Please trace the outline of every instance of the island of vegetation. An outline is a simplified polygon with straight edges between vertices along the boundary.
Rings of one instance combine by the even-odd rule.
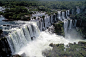
[[[43,55],[47,57],[86,57],[86,53],[85,55],[86,51],[86,42],[81,41],[79,42],[77,43],[79,44],[73,43],[75,44],[71,43],[70,43],[66,46],[63,44],[56,44],[50,43],[52,44],[48,45],[54,48],[51,50],[47,50],[43,52]]]

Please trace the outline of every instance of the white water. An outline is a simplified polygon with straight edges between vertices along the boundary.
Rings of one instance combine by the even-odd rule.
[[[32,37],[33,37],[33,39],[39,35],[39,30],[36,24],[37,23],[29,23],[31,24],[27,24],[23,25],[23,29],[22,27],[20,28],[15,28],[13,32],[12,30],[11,34],[10,32],[7,38],[8,41],[13,55],[16,51],[17,52],[23,47],[30,42]]]
[[[45,57],[42,55],[42,51],[46,49],[48,49],[48,50],[53,48],[49,47],[49,44],[52,43],[56,44],[60,43],[69,44],[67,43],[72,42],[74,41],[69,41],[66,39],[64,37],[53,34],[51,34],[47,32],[40,32],[40,36],[38,37],[37,38],[37,39],[27,44],[27,46],[23,47],[20,52],[17,53],[21,55],[23,53],[27,54],[26,55],[26,57],[28,56],[33,57]],[[77,41],[76,39],[75,41]]]
[[[67,44],[70,42],[68,40],[61,36],[55,35],[56,34],[51,34],[47,32],[43,31],[45,32],[40,32],[36,24],[36,23],[33,22],[33,23],[23,25],[23,29],[22,26],[19,30],[19,28],[15,28],[13,32],[9,34],[8,38],[7,39],[11,48],[12,54],[17,54],[22,55],[23,53],[26,54],[22,56],[27,57],[28,56],[32,57],[36,56],[37,57],[43,57],[42,52],[43,50],[47,49],[51,49],[51,47],[49,47],[49,44],[52,43],[56,44],[61,43]],[[31,37],[35,37],[36,39],[35,38],[32,42],[31,40]]]
[[[76,27],[77,20],[75,20],[74,27]]]
[[[67,17],[67,10],[66,12],[66,19]]]
[[[65,39],[67,37],[68,25],[68,20],[64,20],[64,27]]]
[[[62,12],[62,19],[66,19],[65,16],[65,12]]]
[[[62,20],[61,15],[61,11],[58,11],[58,18],[61,22]]]
[[[24,57],[30,56],[31,57],[45,57],[42,55],[42,51],[46,49],[51,49],[53,48],[49,47],[49,44],[52,43],[56,44],[61,43],[68,44],[70,42],[79,42],[77,41],[81,39],[76,39],[77,35],[76,37],[77,33],[73,30],[72,31],[69,35],[68,33],[68,29],[72,29],[72,20],[70,20],[69,28],[68,25],[68,20],[66,19],[64,21],[64,25],[65,39],[64,37],[53,34],[51,34],[47,32],[43,31],[45,32],[41,32],[38,30],[40,29],[41,30],[42,30],[44,26],[44,22],[43,21],[39,23],[38,21],[37,25],[35,22],[28,24],[22,26],[24,27],[16,28],[16,30],[9,34],[8,39],[9,44],[11,48],[11,50],[13,54],[17,54],[21,55],[24,54]],[[49,17],[45,17],[45,28],[49,26],[49,21],[50,23],[49,18]],[[64,16],[64,12],[62,15],[63,16],[61,16],[61,12],[58,12],[58,19],[62,21],[61,17],[63,17],[65,18]],[[51,23],[53,23],[53,15],[51,15]],[[33,39],[35,40],[31,41],[31,37],[35,38]],[[69,15],[69,11],[68,10],[67,15]],[[38,25],[39,26],[41,27],[38,29]],[[76,20],[75,23],[76,25]],[[72,34],[73,33],[75,34]],[[75,37],[72,37],[73,36]]]
[[[53,23],[53,15],[51,15],[51,23]]]
[[[40,32],[40,36],[38,37],[37,38],[37,39],[27,44],[27,46],[23,47],[20,52],[17,53],[21,55],[21,53],[25,53],[26,55],[26,57],[28,56],[32,57],[36,56],[37,57],[43,57],[42,52],[43,50],[47,49],[51,49],[51,47],[49,47],[49,44],[52,43],[56,44],[59,43],[63,43],[67,44],[69,41],[64,38],[64,37],[53,34],[49,34],[48,32]]]
[[[72,29],[73,24],[72,26],[72,20],[70,20],[69,30]]]
[[[49,33],[44,31],[45,32],[40,32],[39,38],[38,36],[36,39],[37,40],[32,41],[27,44],[28,45],[20,49],[22,50],[18,52],[15,52],[20,55],[24,53],[25,55],[25,57],[30,57],[28,56],[33,57],[45,57],[42,55],[42,51],[46,49],[48,50],[53,49],[48,45],[51,43],[56,44],[60,43],[64,43],[65,45],[69,43],[77,42],[82,39],[71,39],[73,38],[69,39],[68,39],[58,35],[52,34]],[[69,36],[71,35],[66,35]]]
[[[42,55],[42,52],[43,50],[47,49],[47,50],[53,49],[49,46],[50,43],[53,43],[54,44],[64,43],[65,45],[69,43],[78,42],[79,40],[81,40],[78,35],[78,38],[76,38],[77,37],[77,34],[75,30],[72,30],[72,32],[71,33],[70,34],[68,34],[68,30],[67,30],[68,29],[68,20],[66,20],[64,21],[64,27],[66,27],[64,28],[65,29],[65,35],[66,35],[65,38],[63,36],[60,36],[55,34],[51,34],[48,32],[45,31],[44,32],[40,32],[40,33],[38,37],[37,36],[36,39],[30,42],[25,46],[21,48],[22,49],[14,54],[19,54],[19,55],[22,55],[23,54],[24,57],[45,57]],[[72,24],[72,20],[70,20],[70,26],[69,27],[70,29],[73,27],[71,25]],[[74,33],[74,34],[71,34],[71,33]],[[67,36],[67,38],[66,37]],[[71,34],[71,35],[70,34]]]
[[[70,15],[70,12],[69,14],[70,10],[66,10],[68,11],[68,15]]]

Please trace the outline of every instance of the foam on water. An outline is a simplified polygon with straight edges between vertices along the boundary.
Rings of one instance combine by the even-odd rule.
[[[31,41],[31,42],[27,44],[28,45],[20,49],[22,50],[20,52],[16,52],[21,55],[23,53],[27,54],[24,56],[26,57],[30,56],[31,57],[45,57],[42,55],[42,51],[46,49],[49,49],[47,50],[52,49],[49,45],[51,43],[56,44],[60,43],[64,43],[65,45],[69,43],[69,42],[73,43],[75,41],[76,42],[80,41],[78,40],[70,41],[61,36],[59,36],[55,34],[51,34],[47,32],[40,32],[40,36],[37,38],[35,39],[37,40]]]

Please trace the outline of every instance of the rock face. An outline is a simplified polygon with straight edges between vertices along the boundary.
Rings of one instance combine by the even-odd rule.
[[[76,26],[79,27],[86,27],[86,21],[81,20],[77,20],[77,22]]]
[[[0,35],[1,35],[3,31],[0,29]]]
[[[6,38],[4,37],[2,38],[0,38],[0,56],[3,57],[10,57],[11,55],[11,51],[8,43]]]
[[[20,55],[16,54],[16,55],[11,56],[13,57],[22,57]]]
[[[76,30],[80,33],[82,37],[86,39],[86,22],[81,20],[77,20],[76,28],[77,26],[78,29]]]

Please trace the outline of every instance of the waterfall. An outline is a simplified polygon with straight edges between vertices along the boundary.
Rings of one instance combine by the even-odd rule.
[[[32,57],[36,56],[37,57],[43,57],[42,52],[43,50],[47,49],[51,49],[51,47],[49,47],[50,42],[51,43],[55,43],[55,44],[59,43],[63,43],[67,44],[69,41],[64,38],[64,37],[53,34],[51,34],[47,32],[43,31],[45,32],[40,32],[38,26],[39,24],[40,26],[40,22],[34,23],[36,22],[33,22],[25,24],[18,28],[17,26],[17,28],[13,28],[11,33],[9,33],[9,35],[7,37],[8,42],[12,52],[12,54],[16,54],[23,55],[21,54],[25,53],[25,56],[23,57],[28,57],[28,56]],[[48,20],[44,19],[48,22],[50,21]],[[48,23],[45,22],[46,26]],[[48,16],[47,18],[49,18]],[[54,40],[53,38],[54,36]]]
[[[21,48],[25,46],[26,44],[32,40],[32,36],[34,38],[35,36],[36,38],[38,34],[39,36],[39,30],[37,26],[35,24],[34,26],[34,22],[33,24],[27,24],[29,25],[25,24],[22,29],[22,27],[20,28],[15,28],[15,31],[13,31],[10,33],[9,34],[7,38],[8,41],[12,52],[13,55],[14,53],[19,51],[20,49]]]
[[[76,11],[78,15],[80,12],[80,8],[78,6]]]
[[[66,19],[67,17],[67,10],[66,12]]]
[[[58,11],[58,18],[61,22],[62,20],[61,15],[61,11]]]
[[[62,12],[62,19],[66,19],[65,16],[65,12]]]
[[[28,41],[31,41],[30,30],[29,32],[28,28],[26,24],[23,29],[25,37]]]
[[[74,13],[74,9],[72,9],[72,16]]]
[[[42,30],[42,19],[40,23],[41,24],[40,29],[41,32]]]
[[[64,26],[65,38],[61,36],[54,34],[50,34],[49,32],[45,31],[41,31],[39,36],[35,38],[37,39],[33,41],[32,41],[25,46],[21,48],[22,49],[18,52],[16,53],[20,55],[23,53],[24,54],[25,52],[25,57],[46,57],[44,56],[43,56],[42,52],[47,49],[49,50],[52,49],[49,45],[50,43],[57,44],[64,43],[65,45],[69,43],[70,42],[71,43],[72,42],[76,42],[77,41],[78,42],[80,40],[70,40],[69,42],[68,38],[72,38],[71,35],[68,34],[68,29],[71,28],[72,28],[72,20],[70,20],[68,21],[66,18],[64,21]],[[68,26],[69,23],[69,28]],[[70,21],[70,23],[68,22]],[[73,35],[72,34],[72,36],[73,36]]]
[[[65,38],[71,40],[77,40],[82,39],[82,37],[76,30],[76,26],[77,20],[76,19],[74,20],[67,16],[70,15],[69,10],[67,10],[66,13],[67,19],[64,20],[64,28]]]
[[[55,13],[55,15],[55,23],[57,20],[56,21],[57,18]]]
[[[70,19],[69,14],[70,16],[70,10],[67,10],[67,14],[66,12],[67,16],[67,19]]]
[[[74,27],[76,27],[77,20],[75,20]]]
[[[70,15],[69,11],[70,12],[71,11],[67,10],[68,11],[68,15]]]
[[[7,40],[10,46],[12,53],[13,54],[17,54],[22,55],[20,54],[25,53],[25,57],[44,57],[42,53],[43,50],[48,49],[48,50],[53,48],[49,47],[49,44],[52,43],[57,44],[61,43],[68,44],[69,42],[73,42],[74,41],[69,41],[68,38],[73,38],[71,36],[72,28],[73,26],[77,26],[76,25],[77,20],[75,20],[74,25],[73,25],[72,21],[74,21],[67,16],[70,15],[69,10],[66,11],[66,17],[68,18],[65,18],[65,12],[62,12],[62,17],[61,15],[61,11],[58,11],[58,16],[53,15],[49,16],[45,16],[44,20],[43,18],[39,18],[41,19],[36,21],[38,22],[33,22],[33,21],[28,23],[28,22],[21,26],[17,28],[12,29],[11,33],[9,33],[8,37],[7,35]],[[44,30],[52,24],[54,23],[55,20],[56,22],[56,18],[57,16],[59,20],[63,22],[64,22],[64,28],[65,38],[62,36],[61,36],[54,34],[50,34],[50,33],[46,31],[41,31]],[[61,20],[64,19],[64,21]]]
[[[50,22],[49,21],[49,16],[46,16],[45,19],[45,28],[49,27]]]
[[[53,15],[51,15],[51,24],[53,24]]]
[[[69,30],[72,29],[73,24],[72,26],[72,20],[70,20]]]
[[[68,25],[68,20],[64,20],[64,29],[65,37],[67,37]]]

